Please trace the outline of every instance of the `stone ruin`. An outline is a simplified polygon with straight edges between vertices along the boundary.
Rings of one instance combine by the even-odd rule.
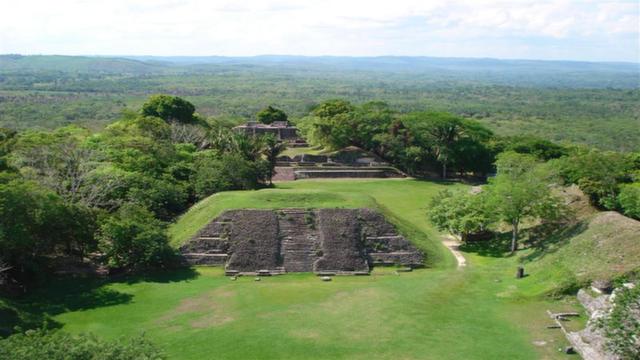
[[[327,155],[302,154],[291,157],[285,155],[278,157],[275,170],[275,175],[274,180],[279,181],[290,181],[300,179],[323,178],[401,178],[407,176],[378,156],[372,153],[353,146],[351,146]]]
[[[234,127],[233,130],[237,132],[252,136],[258,136],[268,134],[273,134],[278,140],[286,142],[288,147],[304,147],[308,146],[305,140],[298,135],[298,129],[287,121],[275,121],[270,124],[264,124],[254,121],[250,121],[245,124]]]
[[[231,210],[225,212],[210,222],[180,249],[186,263],[192,265],[224,265],[228,275],[243,274],[279,274],[289,272],[313,272],[321,274],[368,274],[373,265],[398,265],[411,268],[423,266],[424,254],[400,235],[381,213],[368,209],[283,209],[279,210]]]

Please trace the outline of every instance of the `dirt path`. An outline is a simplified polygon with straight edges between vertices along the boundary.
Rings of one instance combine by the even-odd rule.
[[[454,236],[450,235],[445,235],[447,236],[443,236],[443,243],[452,253],[456,259],[459,267],[466,267],[466,260],[462,254],[458,249],[460,244],[458,240]]]

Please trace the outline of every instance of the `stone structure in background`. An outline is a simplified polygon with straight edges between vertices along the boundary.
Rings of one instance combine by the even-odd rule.
[[[341,150],[325,155],[321,155],[303,154],[292,157],[286,156],[280,156],[275,168],[276,174],[273,180],[280,181],[314,178],[399,178],[407,176],[378,156],[372,153],[354,146],[350,146]]]
[[[241,132],[251,136],[257,136],[267,134],[272,134],[276,136],[278,140],[286,142],[289,147],[304,147],[309,145],[298,135],[298,131],[296,127],[292,125],[287,121],[275,121],[270,124],[264,124],[252,121],[245,124],[234,127],[234,131]]]
[[[280,210],[229,210],[213,220],[180,249],[187,264],[198,265],[225,265],[227,274],[234,275],[242,273],[273,274],[292,272],[315,272],[319,274],[368,274],[373,265],[399,265],[413,268],[423,266],[424,254],[412,245],[378,212],[368,209],[284,209]]]

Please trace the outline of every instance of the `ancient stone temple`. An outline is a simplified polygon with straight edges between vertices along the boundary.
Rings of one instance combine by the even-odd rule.
[[[300,137],[298,133],[298,129],[287,121],[276,121],[270,124],[264,124],[252,121],[245,124],[234,127],[234,131],[246,134],[252,136],[258,136],[268,134],[273,134],[278,140],[286,142],[289,147],[300,147],[308,145],[305,140]]]
[[[307,272],[349,274],[367,274],[373,265],[400,265],[410,267],[419,267],[423,265],[424,254],[412,245],[378,212],[368,209],[284,209],[280,210],[233,210],[225,212],[210,222],[180,249],[187,263],[194,265],[225,265],[228,274],[267,272],[271,274],[291,272]]]

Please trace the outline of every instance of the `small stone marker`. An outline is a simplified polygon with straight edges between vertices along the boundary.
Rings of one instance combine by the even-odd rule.
[[[258,276],[271,276],[271,274],[269,270],[258,270]]]
[[[239,273],[239,271],[235,270],[225,270],[225,275],[228,276],[237,276]]]
[[[523,278],[524,276],[524,268],[521,266],[519,266],[517,270],[516,278],[519,279]]]
[[[321,280],[325,282],[332,281],[332,278],[328,276],[324,276],[320,278],[322,279]]]
[[[261,278],[259,277],[257,277],[253,280],[256,281],[261,281]]]
[[[594,280],[591,284],[591,289],[600,294],[609,294],[612,292],[613,286],[611,282],[611,281],[604,279],[606,280],[599,279],[601,280]]]

